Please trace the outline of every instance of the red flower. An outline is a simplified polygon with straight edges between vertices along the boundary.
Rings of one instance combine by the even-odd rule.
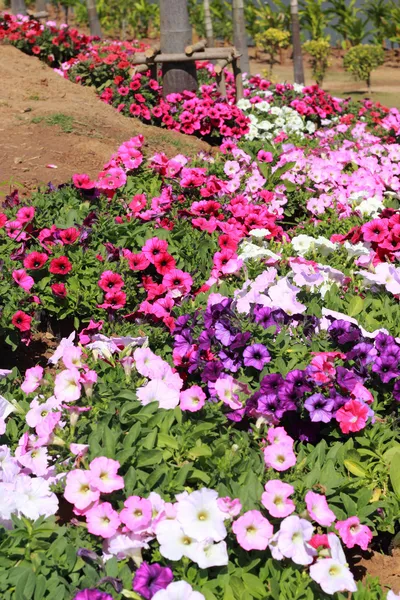
[[[4,227],[7,221],[7,217],[4,213],[0,213],[0,228]]]
[[[72,227],[71,227],[60,232],[60,238],[64,244],[72,244],[77,240],[79,236],[79,232],[76,228]]]
[[[51,289],[54,295],[60,298],[65,298],[67,295],[67,289],[64,283],[55,283],[51,285]]]
[[[23,264],[26,269],[30,269],[34,270],[41,269],[47,261],[48,257],[45,253],[40,253],[35,251],[25,257]]]
[[[20,310],[13,315],[12,320],[12,324],[18,329],[22,332],[25,332],[30,330],[32,318],[24,312]]]
[[[164,275],[176,268],[176,264],[175,260],[169,253],[165,252],[157,255],[154,260],[154,265],[156,269],[159,274]]]
[[[55,274],[64,275],[68,273],[72,270],[72,266],[69,260],[66,256],[62,256],[53,259],[50,264],[49,271],[50,273]]]
[[[99,287],[106,292],[113,292],[120,291],[124,285],[124,282],[121,276],[117,273],[113,272],[109,270],[104,272],[103,272],[98,283]]]
[[[33,54],[38,55],[40,54],[41,50],[42,49],[38,46],[36,45],[32,47],[32,50]]]

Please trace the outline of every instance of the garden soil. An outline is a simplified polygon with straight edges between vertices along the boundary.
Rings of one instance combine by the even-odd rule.
[[[50,181],[56,185],[68,181],[74,173],[86,173],[95,178],[103,165],[122,142],[138,134],[143,134],[146,142],[145,155],[149,156],[156,151],[162,151],[171,156],[180,153],[193,155],[202,150],[208,150],[209,146],[199,139],[174,132],[142,124],[140,121],[122,116],[111,107],[100,101],[93,90],[68,81],[64,79],[35,57],[27,56],[12,46],[0,45],[0,200],[13,189],[17,187],[23,195]],[[57,168],[47,167],[54,164]]]

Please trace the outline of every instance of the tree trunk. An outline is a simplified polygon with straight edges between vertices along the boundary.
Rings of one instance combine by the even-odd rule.
[[[192,29],[189,20],[188,9],[186,0],[160,0],[161,52],[166,54],[181,53],[185,53],[185,47],[191,44],[192,40]],[[179,93],[185,90],[194,91],[197,89],[197,77],[195,64],[190,62],[184,63],[167,63],[163,64],[163,93],[164,97],[171,93]]]
[[[243,0],[233,0],[232,8],[233,14],[233,41],[236,48],[241,55],[240,64],[241,72],[249,74],[250,72],[250,68],[247,41],[247,35],[245,27],[244,7]]]
[[[292,37],[293,49],[294,80],[296,84],[304,85],[305,81],[304,74],[303,61],[301,48],[300,33],[300,27],[298,9],[298,0],[291,0],[290,6],[291,10]]]
[[[88,13],[90,32],[92,36],[102,37],[101,27],[97,12],[95,0],[86,0],[86,2]]]
[[[24,15],[28,14],[27,13],[25,2],[24,0],[11,0],[11,9],[13,14],[15,15],[19,14]]]
[[[214,38],[212,21],[210,7],[210,0],[203,0],[204,6],[204,17],[205,25],[206,39],[208,48],[212,48],[214,45]]]

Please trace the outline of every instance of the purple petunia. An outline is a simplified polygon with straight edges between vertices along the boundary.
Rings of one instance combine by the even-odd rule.
[[[333,412],[335,408],[335,403],[333,399],[324,397],[321,393],[316,393],[307,398],[304,404],[305,408],[309,411],[310,415],[311,421],[316,422],[322,422],[327,423],[331,420],[333,416]]]
[[[96,589],[86,589],[79,592],[74,596],[73,600],[113,600],[112,596],[106,593]]]
[[[264,365],[270,362],[271,358],[269,353],[265,346],[261,344],[253,344],[244,350],[243,356],[244,360],[244,365],[253,367],[256,369],[261,371],[264,367]]]
[[[133,590],[143,596],[146,600],[150,600],[157,592],[166,588],[172,582],[173,578],[172,570],[168,567],[163,567],[157,563],[150,564],[143,562],[137,570],[132,582]]]

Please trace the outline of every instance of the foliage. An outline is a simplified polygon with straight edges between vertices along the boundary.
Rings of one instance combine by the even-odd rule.
[[[327,69],[330,65],[329,58],[331,50],[330,43],[325,39],[318,39],[316,40],[310,40],[304,43],[303,46],[304,51],[308,53],[311,57],[311,62],[313,77],[318,85],[322,85]]]
[[[350,49],[346,54],[344,58],[344,65],[345,69],[354,75],[356,79],[363,81],[367,84],[368,88],[370,88],[371,82],[371,72],[384,63],[384,51],[381,46],[365,45],[360,44]]]
[[[269,28],[256,34],[255,39],[256,45],[269,55],[269,75],[272,75],[273,65],[275,64],[277,55],[280,50],[288,47],[290,40],[290,35],[288,32],[273,28]]]
[[[309,34],[312,40],[318,40],[326,37],[325,32],[328,24],[327,17],[327,11],[323,7],[327,0],[305,0],[301,3],[300,20],[303,31],[304,30]]]

